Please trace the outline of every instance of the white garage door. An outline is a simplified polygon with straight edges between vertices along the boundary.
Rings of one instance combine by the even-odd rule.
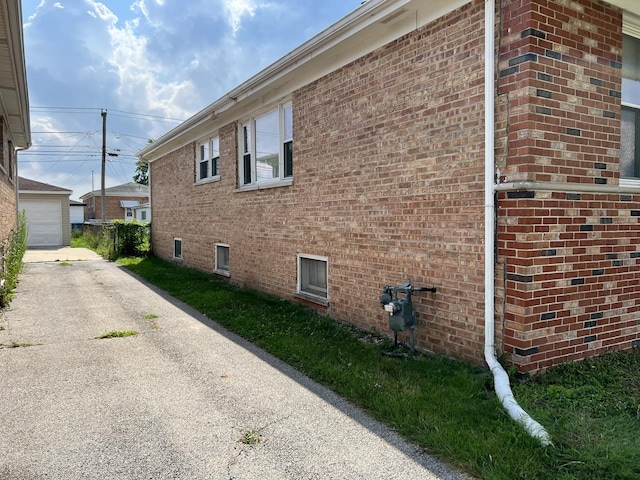
[[[28,230],[28,247],[49,246],[57,246],[62,245],[62,213],[60,200],[51,200],[47,201],[35,200],[24,200],[20,202],[19,209],[25,211]]]

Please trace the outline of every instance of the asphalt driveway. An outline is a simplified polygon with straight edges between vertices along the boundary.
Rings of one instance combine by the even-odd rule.
[[[27,251],[25,268],[11,306],[0,314],[1,419],[0,450],[0,480],[141,479],[467,479],[426,455],[339,397],[182,304],[151,287],[117,266],[81,249],[69,249],[60,253]],[[117,330],[135,330],[140,334],[124,338],[96,339],[101,334]]]

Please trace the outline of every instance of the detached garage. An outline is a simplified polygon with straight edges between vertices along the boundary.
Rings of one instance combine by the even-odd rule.
[[[18,211],[25,211],[28,230],[28,247],[66,246],[70,245],[70,204],[69,197],[73,191],[59,187],[19,177],[18,186]]]

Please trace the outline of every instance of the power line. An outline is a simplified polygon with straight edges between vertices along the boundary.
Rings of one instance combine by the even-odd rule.
[[[138,117],[149,118],[153,118],[167,121],[180,122],[178,123],[185,121],[182,119],[176,119],[169,117],[164,117],[156,115],[144,114],[137,113],[133,112],[129,112],[118,110],[110,110],[110,112],[116,112],[118,113],[130,115]]]
[[[48,106],[31,106],[30,111],[40,111],[45,112],[49,111],[54,112],[87,114],[92,114],[98,111],[103,111],[107,110],[94,107],[70,107]],[[115,112],[121,115],[112,115],[118,117],[138,119],[144,119],[152,121],[157,121],[175,123],[180,123],[184,121],[183,119],[177,119],[164,116],[147,114],[117,110],[108,110],[111,113]]]

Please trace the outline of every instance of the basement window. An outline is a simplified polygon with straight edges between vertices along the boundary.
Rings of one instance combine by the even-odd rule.
[[[300,254],[298,257],[298,274],[297,295],[307,298],[314,301],[320,301],[320,303],[326,304],[328,299],[328,258],[311,255],[304,255]]]
[[[174,245],[173,258],[176,259],[182,259],[182,239],[180,238],[174,238]]]
[[[215,249],[215,272],[222,275],[230,276],[230,265],[229,261],[230,255],[230,249],[229,245],[221,244],[216,244]]]

